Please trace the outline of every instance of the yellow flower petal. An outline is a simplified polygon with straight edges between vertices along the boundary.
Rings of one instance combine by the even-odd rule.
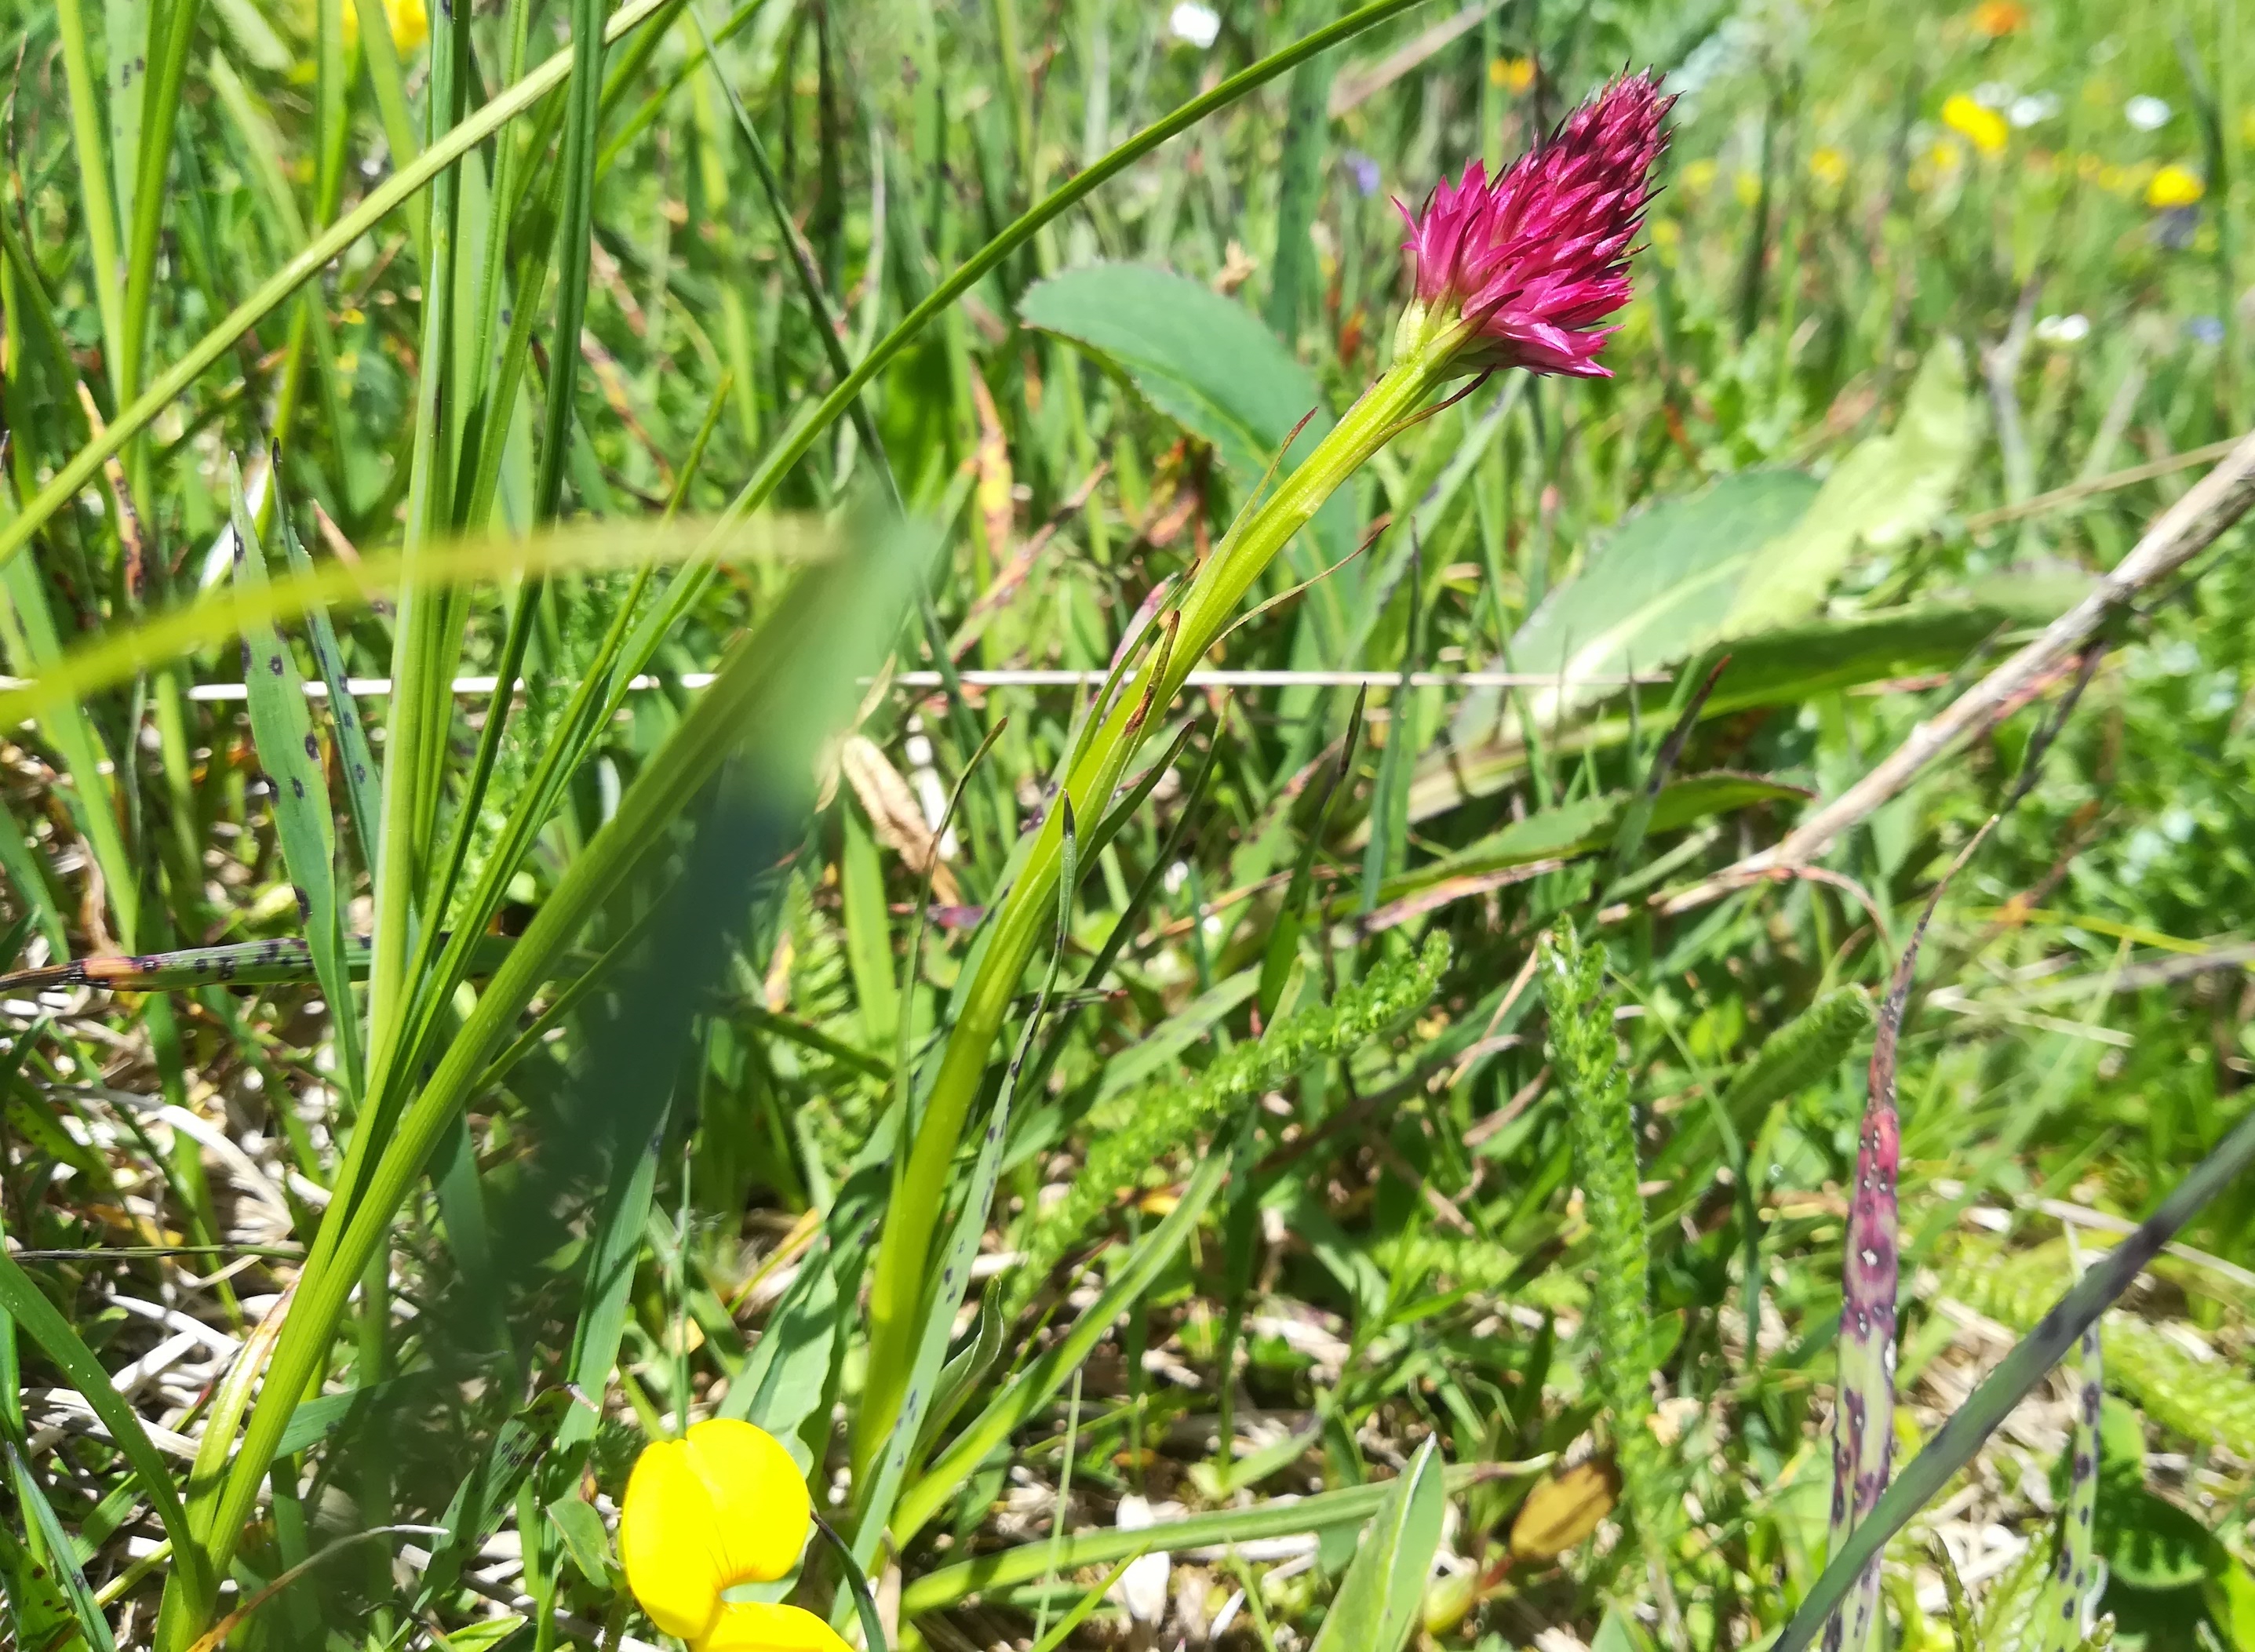
[[[697,1652],[853,1652],[846,1642],[816,1614],[790,1605],[728,1601],[708,1632],[696,1644]]]
[[[2188,206],[2196,204],[2204,195],[2204,183],[2199,176],[2183,166],[2173,164],[2161,167],[2151,178],[2146,190],[2146,203],[2152,207],[2163,209]]]
[[[700,1635],[720,1612],[722,1591],[737,1584],[780,1578],[797,1563],[811,1529],[811,1505],[804,1481],[790,1453],[765,1431],[736,1419],[712,1419],[694,1424],[681,1440],[654,1442],[638,1458],[622,1507],[619,1529],[620,1553],[629,1586],[655,1625],[665,1632],[690,1640]]]

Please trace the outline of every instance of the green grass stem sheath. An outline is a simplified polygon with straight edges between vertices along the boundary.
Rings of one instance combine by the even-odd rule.
[[[1022,976],[1052,908],[1061,857],[1063,810],[1052,808],[1041,824],[1022,870],[1000,904],[975,976],[945,1047],[880,1240],[872,1297],[869,1377],[857,1424],[856,1462],[870,1463],[896,1420],[925,1297],[931,1248],[957,1148]],[[1189,589],[1071,766],[1065,788],[1077,819],[1100,819],[1124,771],[1150,731],[1158,727],[1190,672],[1221,639],[1249,588],[1331,495],[1394,435],[1451,372],[1452,341],[1442,337],[1409,350],[1358,402],[1301,466],[1223,540]]]

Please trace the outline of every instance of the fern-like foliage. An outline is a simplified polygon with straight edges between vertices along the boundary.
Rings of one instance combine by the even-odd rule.
[[[2148,1417],[2181,1435],[2215,1441],[2241,1457],[2255,1456],[2255,1381],[2229,1362],[2200,1360],[2148,1322],[2125,1312],[2113,1312],[2102,1321],[2106,1382],[2135,1402]],[[1948,1292],[1992,1319],[2021,1331],[2031,1328],[2073,1282],[2072,1268],[2063,1245],[2051,1244],[2013,1254],[1985,1243],[1963,1245],[1944,1281]]]
[[[1754,1116],[1781,1098],[1800,1094],[1824,1078],[1869,1033],[1874,1021],[1871,997],[1859,986],[1851,986],[1825,994],[1764,1042],[1750,1061],[1733,1078],[1724,1101],[1732,1117],[1742,1120]]]
[[[1435,933],[1417,955],[1380,965],[1329,1004],[1317,1004],[1277,1019],[1261,1040],[1236,1045],[1190,1084],[1157,1087],[1138,1098],[1124,1123],[1092,1141],[1083,1169],[1059,1200],[1031,1217],[1019,1242],[1023,1261],[1012,1279],[1005,1314],[1021,1312],[1069,1250],[1113,1208],[1121,1191],[1141,1186],[1170,1153],[1305,1069],[1312,1062],[1349,1054],[1431,999],[1452,954],[1446,937]]]
[[[1615,1000],[1605,985],[1606,955],[1602,944],[1581,942],[1570,920],[1563,920],[1542,939],[1539,973],[1549,1018],[1549,1051],[1555,1082],[1566,1102],[1576,1172],[1595,1247],[1590,1326],[1597,1345],[1596,1385],[1606,1408],[1627,1501],[1650,1551],[1664,1542],[1668,1498],[1661,1451],[1647,1423],[1652,1412],[1652,1331],[1646,1232],[1627,1073],[1619,1061],[1614,1027]]]

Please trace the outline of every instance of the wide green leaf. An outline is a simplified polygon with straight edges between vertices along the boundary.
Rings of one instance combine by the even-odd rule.
[[[2047,581],[1970,590],[1960,598],[1836,618],[1826,617],[1710,646],[1710,654],[1728,650],[1729,664],[1701,712],[1702,721],[1755,707],[1795,704],[1826,692],[1955,668],[1989,640],[2006,640],[2022,627],[2045,624],[2074,599]],[[1408,814],[1413,822],[1430,819],[1472,798],[1491,794],[1511,784],[1527,766],[1522,732],[1514,718],[1468,749],[1441,750],[1423,760],[1410,791]],[[1609,709],[1555,743],[1557,754],[1619,745],[1633,732],[1627,716]]]
[[[1972,458],[1978,410],[1967,386],[1963,349],[1947,336],[1928,354],[1892,432],[1864,440],[1837,464],[1795,528],[1769,542],[1750,561],[1722,630],[1725,635],[1742,635],[1797,620],[1813,612],[1858,548],[1884,551],[1930,531],[1949,507]]]
[[[1776,469],[1728,477],[1699,494],[1665,502],[1631,518],[1591,558],[1580,574],[1557,587],[1521,626],[1512,642],[1510,665],[1518,671],[1559,674],[1573,685],[1528,691],[1526,710],[1540,728],[1614,691],[1583,680],[1661,669],[1685,659],[1719,634],[1737,603],[1745,574],[1761,549],[1798,523],[1819,492],[1818,483],[1799,472]],[[1476,745],[1495,732],[1500,710],[1500,696],[1491,689],[1468,694],[1453,727],[1459,744]]]
[[[1527,707],[1539,727],[1609,697],[1608,689],[1579,680],[1666,668],[1721,640],[1753,636],[1810,618],[1858,548],[1884,550],[1930,530],[1947,509],[1970,459],[1976,415],[1960,346],[1946,339],[1927,356],[1893,431],[1865,439],[1846,455],[1821,485],[1799,471],[1759,471],[1726,478],[1700,494],[1661,504],[1633,518],[1528,619],[1512,642],[1512,665],[1520,671],[1557,672],[1573,682],[1528,694]],[[1453,726],[1459,744],[1477,745],[1497,732],[1500,701],[1491,692],[1469,696]]]
[[[1028,325],[1070,339],[1119,368],[1156,409],[1212,445],[1223,466],[1241,488],[1256,487],[1303,417],[1308,424],[1275,466],[1278,478],[1290,474],[1334,424],[1324,393],[1312,374],[1251,312],[1200,283],[1162,269],[1124,263],[1099,263],[1071,270],[1031,287],[1020,300],[1020,316]],[[1296,544],[1289,553],[1295,579],[1308,579],[1352,554],[1358,528],[1352,490],[1343,490],[1316,514],[1313,548]],[[1324,583],[1315,611],[1326,616],[1322,634],[1327,648],[1339,642],[1358,581],[1350,567]]]

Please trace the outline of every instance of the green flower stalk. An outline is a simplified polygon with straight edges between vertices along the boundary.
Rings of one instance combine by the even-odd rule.
[[[1451,380],[1516,365],[1535,372],[1604,376],[1595,357],[1609,331],[1597,325],[1628,299],[1627,262],[1647,200],[1668,103],[1648,74],[1612,83],[1491,186],[1475,164],[1455,188],[1444,186],[1410,222],[1417,290],[1394,333],[1394,362],[1296,469],[1244,513],[1198,570],[1114,696],[1096,706],[1062,786],[1078,820],[1101,820],[1126,768],[1196,668],[1227,633],[1247,592],[1335,490],[1425,410],[1433,393]],[[870,1463],[898,1418],[929,1284],[926,1275],[952,1165],[1022,973],[1051,919],[1060,865],[1062,809],[1052,808],[1022,851],[1016,877],[999,903],[924,1103],[884,1222],[870,1301],[871,1346],[854,1450],[857,1465]]]

